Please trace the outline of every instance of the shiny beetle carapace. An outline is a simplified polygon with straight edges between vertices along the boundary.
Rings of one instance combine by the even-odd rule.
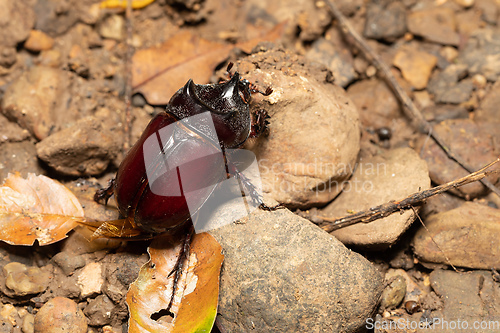
[[[180,120],[195,116],[210,111],[218,142],[222,150],[240,147],[248,138],[257,136],[266,129],[268,115],[263,109],[251,114],[249,104],[252,93],[258,92],[266,96],[273,92],[269,87],[265,92],[258,91],[251,83],[241,78],[238,73],[234,73],[229,80],[217,84],[199,85],[190,80],[173,95],[165,111],[154,117],[148,125],[140,138],[130,150],[120,165],[115,178],[107,189],[98,190],[95,196],[95,201],[108,200],[114,193],[119,211],[128,226],[101,227],[98,236],[113,237],[135,237],[140,235],[148,237],[169,231],[191,222],[191,215],[183,196],[164,196],[153,193],[148,185],[147,168],[156,168],[155,162],[145,161],[144,154],[144,143],[149,137],[163,128]],[[203,126],[187,127],[159,152],[164,157],[180,161],[191,161],[198,155],[215,145],[211,133],[205,131]],[[187,171],[192,183],[217,182],[213,167],[209,159],[201,163],[191,163]],[[256,191],[250,191],[253,201],[257,200],[262,209],[273,209],[264,204]],[[194,199],[200,208],[212,193],[207,192]],[[227,172],[237,176],[244,182],[246,181],[234,166],[226,164]],[[177,179],[177,174],[167,175],[164,179]],[[189,140],[182,139],[189,136]],[[167,182],[163,186],[170,186]],[[246,186],[252,187],[247,182]],[[176,173],[174,168],[171,172]]]

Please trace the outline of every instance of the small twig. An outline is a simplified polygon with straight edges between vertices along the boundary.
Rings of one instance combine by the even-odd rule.
[[[131,74],[131,61],[134,51],[132,43],[133,34],[132,19],[132,0],[127,0],[126,13],[125,11],[126,23],[126,43],[125,60],[124,58],[125,66],[125,88],[124,92],[125,110],[124,135],[125,139],[123,143],[123,149],[124,155],[128,151],[131,145],[131,135],[130,124],[132,119],[131,104],[132,85]]]
[[[438,244],[434,239],[432,235],[429,230],[420,217],[418,213],[414,207],[411,207],[416,217],[417,217],[421,224],[427,232],[428,233],[431,240],[436,246],[443,255],[448,264],[452,267],[454,271],[458,273],[458,271],[454,265],[452,264],[450,260],[446,254],[441,248]]]
[[[396,95],[403,107],[403,111],[407,117],[411,120],[421,133],[428,134],[445,153],[449,158],[453,160],[469,173],[475,169],[468,165],[466,161],[456,154],[449,148],[441,137],[433,131],[433,127],[423,116],[418,108],[397,81],[390,69],[385,63],[372,49],[354,29],[336,6],[331,0],[326,0],[326,3],[340,26],[342,32],[353,39],[356,47],[363,52],[365,56],[376,68],[386,81],[386,82]],[[487,179],[482,178],[480,181],[493,192],[500,196],[500,190],[492,183]]]
[[[321,226],[325,231],[329,232],[351,225],[358,223],[367,223],[387,216],[397,211],[411,208],[421,203],[426,199],[430,197],[449,190],[455,188],[477,181],[485,177],[490,173],[497,172],[499,171],[484,171],[500,161],[500,157],[479,170],[461,178],[433,188],[412,194],[401,200],[393,201],[347,216],[339,218],[332,218],[320,216],[316,216],[315,218],[321,219],[329,224]]]

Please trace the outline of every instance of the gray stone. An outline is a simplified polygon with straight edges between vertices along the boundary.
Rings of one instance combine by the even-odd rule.
[[[384,290],[381,296],[381,309],[395,308],[401,303],[405,296],[406,292],[406,282],[404,277],[398,275],[391,279],[391,280]]]
[[[218,312],[223,326],[230,332],[354,332],[364,325],[376,305],[382,289],[382,279],[380,273],[365,259],[360,255],[347,249],[333,237],[308,221],[286,210],[270,212],[257,210],[248,217],[232,224],[211,231],[211,233],[223,247],[225,258],[222,271]],[[220,210],[221,214],[214,214],[218,218],[232,208],[229,204]]]
[[[366,21],[363,35],[368,38],[379,39],[390,41],[394,41],[395,39],[404,35],[406,31],[406,9],[403,3],[397,1],[388,3],[386,7],[379,3],[374,2],[370,2],[367,6]]]
[[[498,332],[500,329],[500,324],[498,320],[500,316],[500,287],[498,283],[493,281],[491,271],[476,271],[463,273],[441,270],[435,270],[430,275],[430,281],[432,287],[444,302],[443,310],[432,313],[434,317],[440,319],[442,324],[435,323],[436,328],[440,328],[439,332],[458,332],[457,327],[453,328],[449,325],[444,325],[444,321],[457,323],[457,319],[462,323],[467,323],[470,330],[474,322],[481,324],[491,325],[488,327],[481,327],[481,330],[473,330],[476,332]]]
[[[473,88],[473,84],[471,79],[460,80],[467,74],[467,69],[466,65],[461,64],[459,65],[449,65],[444,71],[435,73],[431,78],[427,86],[428,91],[434,95],[436,102],[443,103],[459,104],[466,101],[470,98]]]
[[[464,48],[460,53],[458,58],[458,62],[464,63],[468,66],[468,70],[471,75],[476,74],[482,74],[490,81],[496,81],[500,74],[500,59],[498,55],[500,54],[500,31],[497,29],[485,29],[478,31],[468,38],[467,42]]]
[[[331,41],[324,38],[320,38],[311,44],[311,48],[306,55],[307,58],[323,64],[333,72],[333,79],[335,83],[342,87],[346,87],[348,85],[355,79],[356,75],[353,65],[353,59],[351,53],[336,47]]]
[[[88,324],[92,326],[101,326],[106,325],[111,323],[111,315],[114,308],[115,307],[112,301],[105,295],[99,295],[94,299],[90,300],[88,304],[83,311],[88,319]]]
[[[26,177],[28,173],[41,174],[46,173],[40,165],[36,155],[36,151],[35,144],[30,141],[23,141],[21,142],[6,142],[0,145],[0,182],[3,182],[9,173],[19,172],[22,177]]]
[[[77,269],[85,266],[86,263],[84,258],[80,255],[76,256],[67,252],[59,252],[52,258],[57,265],[62,269],[65,274],[69,276],[71,274]]]

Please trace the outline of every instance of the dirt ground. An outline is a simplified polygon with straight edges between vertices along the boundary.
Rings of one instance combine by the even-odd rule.
[[[297,124],[286,130],[310,143],[303,152],[286,141],[288,136],[269,138],[268,146],[245,146],[267,159],[291,156],[298,159],[315,150],[323,156],[343,145],[345,164],[380,157],[387,163],[404,164],[398,170],[408,172],[394,184],[389,176],[379,181],[389,185],[373,197],[396,200],[411,193],[392,190],[413,183],[416,190],[457,179],[467,174],[405,116],[396,96],[377,75],[377,69],[343,36],[324,1],[160,0],[133,10],[129,18],[121,8],[102,8],[94,0],[0,0],[0,180],[15,172],[43,174],[62,182],[78,196],[88,218],[99,222],[117,217],[112,203],[107,208],[92,201],[93,194],[114,176],[127,148],[137,140],[152,117],[163,111],[173,93],[192,77],[199,84],[223,80],[227,63],[234,61],[236,69],[263,90],[269,84],[286,107],[297,102],[279,87],[290,83],[289,92],[301,84],[301,72],[325,86],[334,83],[344,89],[360,115],[338,125],[337,134],[351,144],[333,138],[320,143],[306,137],[301,127],[313,126],[311,132],[321,135],[329,104],[339,103],[344,95],[333,88],[324,89],[314,102],[324,108],[325,117],[287,118]],[[499,80],[500,2],[493,0],[468,0],[342,1],[334,2],[354,27],[389,67],[402,87],[449,146],[476,170],[500,156]],[[358,331],[387,332],[417,332],[418,328],[393,329],[383,323],[400,320],[423,322],[438,318],[500,321],[499,244],[500,198],[477,182],[428,200],[418,214],[428,226],[426,230],[411,212],[389,225],[375,225],[375,230],[348,229],[332,233],[349,248],[365,256],[385,277],[385,288],[371,319],[380,326],[362,328]],[[0,262],[4,272],[0,276],[0,332],[34,332],[35,320],[52,325],[50,314],[37,315],[44,304],[73,308],[72,332],[127,332],[128,311],[124,296],[147,258],[148,241],[126,242],[103,239],[89,244],[87,231],[71,232],[68,239],[51,245],[26,247],[0,243]],[[296,213],[321,226],[320,216],[338,216],[350,210],[362,210],[352,202],[374,205],[369,196],[338,197],[337,206],[332,202],[340,191],[319,197],[307,193],[281,196],[271,190],[267,193]],[[259,70],[284,73],[272,82],[260,76]],[[334,178],[320,170],[314,189]],[[274,100],[257,97],[258,106],[273,108]],[[279,111],[271,111],[271,121],[283,123]],[[499,187],[497,173],[487,178]],[[129,116],[125,97],[131,91]],[[222,324],[211,332],[226,333]],[[328,93],[341,95],[332,103]],[[351,172],[341,175],[340,182],[351,176]],[[445,239],[436,250],[433,242]],[[155,54],[138,53],[155,48]],[[200,50],[191,50],[196,39]],[[163,71],[156,77],[148,71]]]

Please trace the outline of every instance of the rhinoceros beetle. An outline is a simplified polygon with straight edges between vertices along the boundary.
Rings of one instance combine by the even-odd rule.
[[[99,202],[104,199],[106,203],[114,193],[119,212],[123,219],[105,222],[96,228],[94,235],[114,238],[146,239],[162,233],[168,233],[185,236],[183,245],[175,270],[174,289],[176,287],[183,260],[189,251],[189,243],[194,232],[191,213],[194,209],[188,209],[185,196],[168,196],[155,194],[149,183],[148,175],[151,170],[160,169],[162,161],[166,159],[185,166],[183,170],[187,172],[189,183],[205,185],[219,182],[221,175],[216,173],[211,158],[196,161],[197,155],[206,155],[207,151],[216,151],[218,145],[222,150],[238,148],[249,138],[256,137],[265,131],[269,117],[265,111],[261,110],[251,113],[249,104],[252,93],[271,94],[273,89],[267,88],[265,92],[258,91],[255,86],[235,72],[230,79],[217,84],[199,85],[190,80],[171,97],[165,111],[155,116],[147,126],[140,138],[129,151],[120,165],[115,178],[110,183],[108,188],[99,190],[95,193],[94,200]],[[156,140],[155,134],[170,125],[180,123],[182,119],[190,119],[208,111],[211,116],[216,135],[201,124],[197,126],[182,125],[178,128],[152,158],[146,159],[147,140],[152,137]],[[237,170],[236,166],[228,163],[224,153],[225,167],[227,174],[238,177],[249,191],[251,198],[261,209],[272,210],[282,207],[281,205],[270,207],[264,204],[260,195],[253,188],[251,183]],[[159,186],[168,187],[179,180],[178,169],[173,168],[164,174]],[[196,212],[213,192],[209,190],[200,192],[194,199]],[[228,73],[232,67],[231,63],[228,67]]]
[[[185,127],[184,132],[174,138],[169,146],[158,150],[158,155],[164,155],[157,160],[145,161],[145,141],[160,130],[180,120],[209,111],[212,119],[219,145],[222,150],[239,147],[249,138],[258,136],[265,131],[269,117],[263,109],[251,114],[249,105],[251,94],[257,92],[267,96],[272,93],[272,89],[268,87],[264,93],[260,91],[237,73],[230,75],[230,79],[217,84],[199,85],[190,80],[172,96],[165,110],[154,117],[147,126],[140,138],[129,151],[120,165],[117,174],[106,189],[98,190],[94,197],[95,201],[108,200],[114,193],[120,214],[129,224],[129,233],[122,227],[119,234],[101,230],[101,235],[109,237],[132,237],[142,233],[142,237],[163,233],[176,228],[190,221],[191,215],[184,196],[166,196],[153,193],[148,183],[147,168],[153,168],[164,159],[176,160],[180,165],[183,160],[192,161],[216,144],[212,132],[203,130],[204,126]],[[211,179],[212,168],[210,158],[198,163],[189,164],[187,172],[193,183],[216,183],[221,179]],[[249,187],[252,199],[259,202],[259,208],[268,210],[276,208],[266,206],[257,192],[251,189],[252,185],[240,174],[234,165],[226,165],[228,173],[242,178],[245,185]],[[201,207],[211,193],[200,193],[197,204]],[[168,175],[164,177],[164,186],[169,187],[168,179],[178,180],[177,173],[171,177]],[[177,171],[172,168],[171,173]]]

